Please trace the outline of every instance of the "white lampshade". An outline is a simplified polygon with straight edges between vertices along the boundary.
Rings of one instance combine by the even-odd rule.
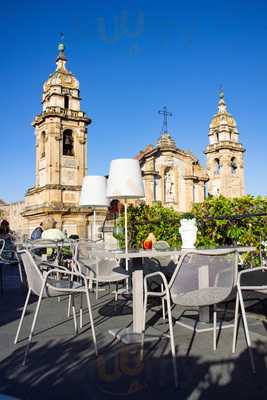
[[[144,197],[144,188],[139,161],[132,159],[116,159],[111,161],[107,186],[107,198],[139,198]]]
[[[109,201],[106,196],[107,180],[104,176],[84,176],[83,181],[82,188],[80,198],[80,206],[103,207],[108,207]]]

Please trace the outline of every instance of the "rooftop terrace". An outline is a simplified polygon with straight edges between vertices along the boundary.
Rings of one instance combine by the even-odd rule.
[[[228,398],[255,399],[265,399],[267,394],[266,383],[267,322],[264,304],[251,308],[249,323],[252,340],[254,345],[257,374],[252,375],[242,325],[240,330],[236,354],[231,354],[232,329],[226,329],[221,332],[216,353],[212,349],[212,333],[192,335],[192,332],[179,326],[174,327],[180,388],[175,390],[173,378],[169,341],[164,339],[157,343],[146,345],[144,362],[139,362],[139,346],[122,344],[114,340],[108,333],[109,329],[131,324],[132,317],[131,300],[121,296],[116,304],[108,290],[101,292],[97,304],[93,293],[91,294],[98,345],[100,354],[96,360],[93,348],[87,312],[84,316],[84,326],[75,338],[72,318],[67,318],[67,298],[57,303],[57,299],[45,300],[42,304],[36,332],[26,366],[22,366],[23,355],[36,301],[33,296],[21,334],[21,339],[17,345],[13,344],[16,330],[26,294],[26,290],[20,287],[18,272],[15,267],[5,267],[4,276],[4,292],[0,299],[0,392],[21,399],[113,399],[123,397],[129,399],[224,399]],[[162,320],[159,304],[150,303],[151,308],[148,317],[149,324],[157,326],[162,331],[168,331],[167,321]],[[172,314],[178,316],[181,311],[177,306]]]

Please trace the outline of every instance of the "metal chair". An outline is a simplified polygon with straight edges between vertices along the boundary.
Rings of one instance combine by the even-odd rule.
[[[69,271],[65,267],[51,269],[51,270],[42,274],[31,253],[27,250],[21,250],[20,253],[27,277],[28,285],[28,292],[18,327],[14,342],[16,345],[19,335],[27,307],[30,297],[32,293],[38,296],[38,301],[36,307],[28,341],[28,345],[26,349],[23,364],[25,364],[31,341],[33,336],[40,307],[41,301],[46,298],[57,297],[64,295],[71,295],[72,299],[72,307],[75,331],[75,335],[77,332],[77,325],[75,308],[74,303],[74,294],[85,294],[86,296],[89,315],[95,352],[97,355],[97,346],[93,319],[87,281],[82,274]],[[76,277],[79,281],[73,281],[72,277]],[[64,275],[65,279],[57,277]]]
[[[18,266],[20,278],[21,283],[23,283],[23,277],[20,259],[18,257],[15,245],[14,244],[14,249],[10,250],[7,250],[7,255],[5,249],[6,245],[6,241],[4,239],[0,239],[0,292],[2,295],[3,291],[3,265],[14,265]]]
[[[98,299],[99,283],[116,283],[115,300],[117,300],[118,292],[118,283],[128,280],[128,273],[124,269],[119,267],[116,259],[114,255],[108,251],[100,248],[92,248],[90,243],[80,241],[82,242],[77,243],[75,253],[74,259],[74,263],[77,267],[77,270],[85,276],[89,282],[90,287],[95,284],[96,299]]]
[[[236,281],[238,255],[235,250],[192,250],[186,251],[182,254],[169,283],[163,272],[156,272],[145,276],[144,281],[145,298],[144,303],[144,328],[142,340],[141,352],[143,352],[143,348],[145,329],[145,322],[148,297],[152,296],[166,299],[167,304],[167,311],[170,335],[170,339],[175,385],[178,386],[178,378],[176,362],[171,307],[171,302],[176,305],[195,307],[215,305],[222,302],[228,298],[232,292]],[[161,278],[164,290],[160,292],[152,292],[148,290],[148,280],[157,276]],[[216,344],[217,314],[215,306],[213,312],[213,348],[216,349]]]
[[[237,292],[235,310],[235,318],[233,338],[232,351],[234,353],[236,349],[237,336],[238,332],[239,306],[240,307],[247,344],[248,347],[250,360],[253,373],[256,373],[256,369],[251,344],[251,340],[247,320],[244,301],[243,293],[253,292],[258,295],[263,296],[261,295],[267,296],[267,267],[258,267],[256,268],[252,268],[239,272],[238,276],[237,285]]]

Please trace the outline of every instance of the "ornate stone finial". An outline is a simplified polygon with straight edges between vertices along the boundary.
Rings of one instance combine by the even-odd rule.
[[[172,138],[170,134],[166,132],[167,133],[162,133],[157,143],[157,146],[162,148],[167,147],[177,148],[176,147],[176,143],[174,139]]]
[[[64,37],[64,33],[61,33],[61,41],[58,46],[58,53],[59,51],[56,62],[57,61],[61,60],[65,61],[68,59],[66,59],[64,51],[65,51]]]
[[[219,96],[220,99],[224,99],[224,92],[222,84],[220,87]]]
[[[220,89],[219,96],[218,111],[221,113],[223,113],[227,112],[227,109],[225,101],[223,88],[221,85]]]

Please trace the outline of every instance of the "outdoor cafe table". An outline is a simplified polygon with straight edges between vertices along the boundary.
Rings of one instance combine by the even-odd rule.
[[[110,330],[109,333],[126,344],[135,343],[140,343],[141,339],[141,334],[143,330],[144,307],[143,296],[143,269],[141,267],[133,268],[132,277],[132,290],[133,312],[133,323],[131,327]],[[176,263],[181,254],[181,250],[167,250],[163,251],[157,250],[143,250],[139,251],[129,251],[128,254],[115,252],[112,254],[118,259],[153,258],[170,256]],[[160,331],[150,326],[146,331],[145,340],[148,341],[158,340],[160,335]]]
[[[133,268],[132,277],[132,290],[133,312],[133,323],[130,327],[113,329],[109,330],[109,333],[126,344],[135,343],[140,343],[143,326],[144,311],[143,286],[143,270],[141,266],[137,268]],[[158,250],[152,250],[130,251],[126,254],[126,252],[110,251],[112,255],[119,259],[153,258],[170,256],[176,263],[185,250],[187,253],[190,249],[182,249],[180,250],[166,250],[162,251]],[[149,341],[158,340],[160,336],[164,336],[160,331],[152,327],[146,328],[145,341]],[[201,330],[210,330],[207,318],[207,311],[209,311],[210,307],[200,307],[200,322],[204,323],[205,327]],[[240,253],[250,252],[255,250],[255,247],[244,247],[238,246],[236,247],[229,247],[229,250],[236,250]],[[221,250],[221,249],[214,249],[215,253]],[[195,249],[198,250],[202,250],[205,254],[205,249]],[[203,321],[201,321],[201,316],[203,316]]]

